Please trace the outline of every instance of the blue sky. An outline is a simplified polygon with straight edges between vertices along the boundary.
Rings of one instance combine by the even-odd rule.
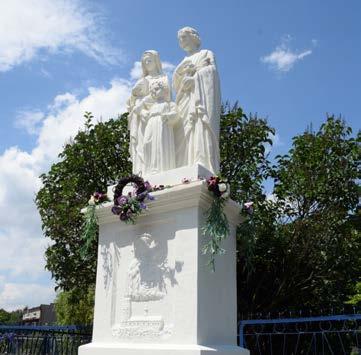
[[[330,0],[274,1],[193,1],[143,1],[31,0],[2,0],[0,4],[0,241],[0,308],[12,309],[25,305],[31,306],[50,301],[54,297],[53,286],[49,273],[44,270],[43,252],[48,242],[41,234],[40,222],[33,201],[36,192],[41,185],[37,177],[55,161],[63,143],[82,125],[82,113],[86,110],[93,111],[96,117],[105,119],[122,112],[131,86],[139,71],[139,60],[143,51],[149,49],[157,49],[168,72],[182,59],[183,53],[178,46],[176,35],[178,29],[187,25],[197,28],[201,34],[203,47],[215,51],[221,79],[223,100],[238,101],[245,111],[266,117],[277,133],[273,154],[286,152],[293,136],[302,132],[311,122],[316,129],[323,121],[327,112],[342,115],[355,131],[360,128],[361,70],[361,2],[357,0],[341,1]]]

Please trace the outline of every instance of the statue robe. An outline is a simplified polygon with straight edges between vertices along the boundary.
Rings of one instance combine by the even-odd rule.
[[[180,118],[180,122],[175,129],[175,134],[176,156],[177,167],[187,165],[201,164],[213,173],[219,173],[219,134],[221,103],[220,83],[215,61],[214,54],[208,50],[201,50],[184,58],[175,71],[173,78],[173,84],[176,94],[176,101]],[[184,67],[187,63],[192,63],[195,67],[195,71],[193,75],[194,83],[194,88],[191,90],[185,90],[182,83],[185,76]]]
[[[135,109],[145,96],[149,95],[149,88],[152,82],[161,80],[168,87],[170,87],[168,77],[164,74],[152,77],[148,75],[138,80],[132,90],[132,94],[128,101],[128,128],[130,132],[130,154],[133,166],[132,171],[135,174],[145,174],[146,166],[145,168],[144,147],[144,134],[145,128],[144,119],[141,114],[141,112]],[[170,93],[171,91],[169,88],[169,101],[171,98]]]
[[[154,103],[149,110],[149,116],[148,121],[146,124],[144,135],[144,148],[145,174],[154,174],[175,168],[175,153],[174,142],[173,125],[177,118],[176,107],[173,102]],[[163,119],[164,114],[168,114],[168,119],[165,123]]]

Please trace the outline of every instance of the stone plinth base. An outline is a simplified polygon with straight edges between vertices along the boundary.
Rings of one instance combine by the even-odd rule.
[[[227,254],[216,257],[216,269],[213,273],[208,265],[210,255],[204,255],[203,248],[208,239],[202,232],[205,221],[206,212],[211,205],[213,199],[205,181],[196,180],[198,176],[206,176],[211,174],[199,166],[176,169],[161,176],[153,176],[149,181],[153,184],[169,184],[174,187],[152,193],[155,201],[146,201],[148,208],[138,218],[134,225],[125,224],[111,212],[112,202],[98,207],[96,211],[99,224],[99,240],[93,335],[92,343],[79,348],[79,355],[154,355],[249,354],[249,352],[237,346],[236,238],[236,227],[241,221],[239,205],[230,199],[224,207],[230,226],[230,235],[221,243]],[[191,182],[185,185],[180,182],[182,177],[191,178]]]
[[[170,345],[166,344],[121,344],[93,343],[79,347],[79,355],[209,355],[213,354],[222,355],[248,355],[250,354],[248,350],[235,346],[212,346],[190,345],[178,345],[174,344]]]

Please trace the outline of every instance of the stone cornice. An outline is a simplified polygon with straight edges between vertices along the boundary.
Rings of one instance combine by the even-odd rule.
[[[208,191],[205,180],[201,181],[195,181],[188,184],[180,184],[164,190],[153,192],[151,193],[155,200],[153,201],[147,201],[147,209],[137,218],[143,218],[146,216],[156,215],[174,210],[176,210],[198,206],[205,210],[208,209],[212,201],[212,194]],[[97,207],[96,213],[98,218],[99,225],[110,223],[119,222],[119,217],[115,215],[111,212],[112,202],[109,202]],[[237,226],[242,220],[240,214],[241,206],[232,200],[228,200],[225,207],[225,212],[230,223]]]

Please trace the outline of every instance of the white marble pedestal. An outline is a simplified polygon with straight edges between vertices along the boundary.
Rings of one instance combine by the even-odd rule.
[[[223,244],[227,254],[216,258],[216,272],[212,272],[207,264],[208,256],[201,255],[204,241],[201,231],[204,221],[204,213],[209,208],[212,198],[204,182],[196,181],[154,193],[155,201],[148,203],[148,210],[138,218],[135,225],[126,225],[111,213],[111,204],[105,205],[97,210],[100,228],[93,337],[92,343],[79,347],[79,355],[152,355],[249,354],[248,350],[237,347],[236,338],[237,326],[236,301],[236,260],[235,227],[239,222],[239,206],[231,200],[227,205],[226,211],[231,227],[231,234]]]

